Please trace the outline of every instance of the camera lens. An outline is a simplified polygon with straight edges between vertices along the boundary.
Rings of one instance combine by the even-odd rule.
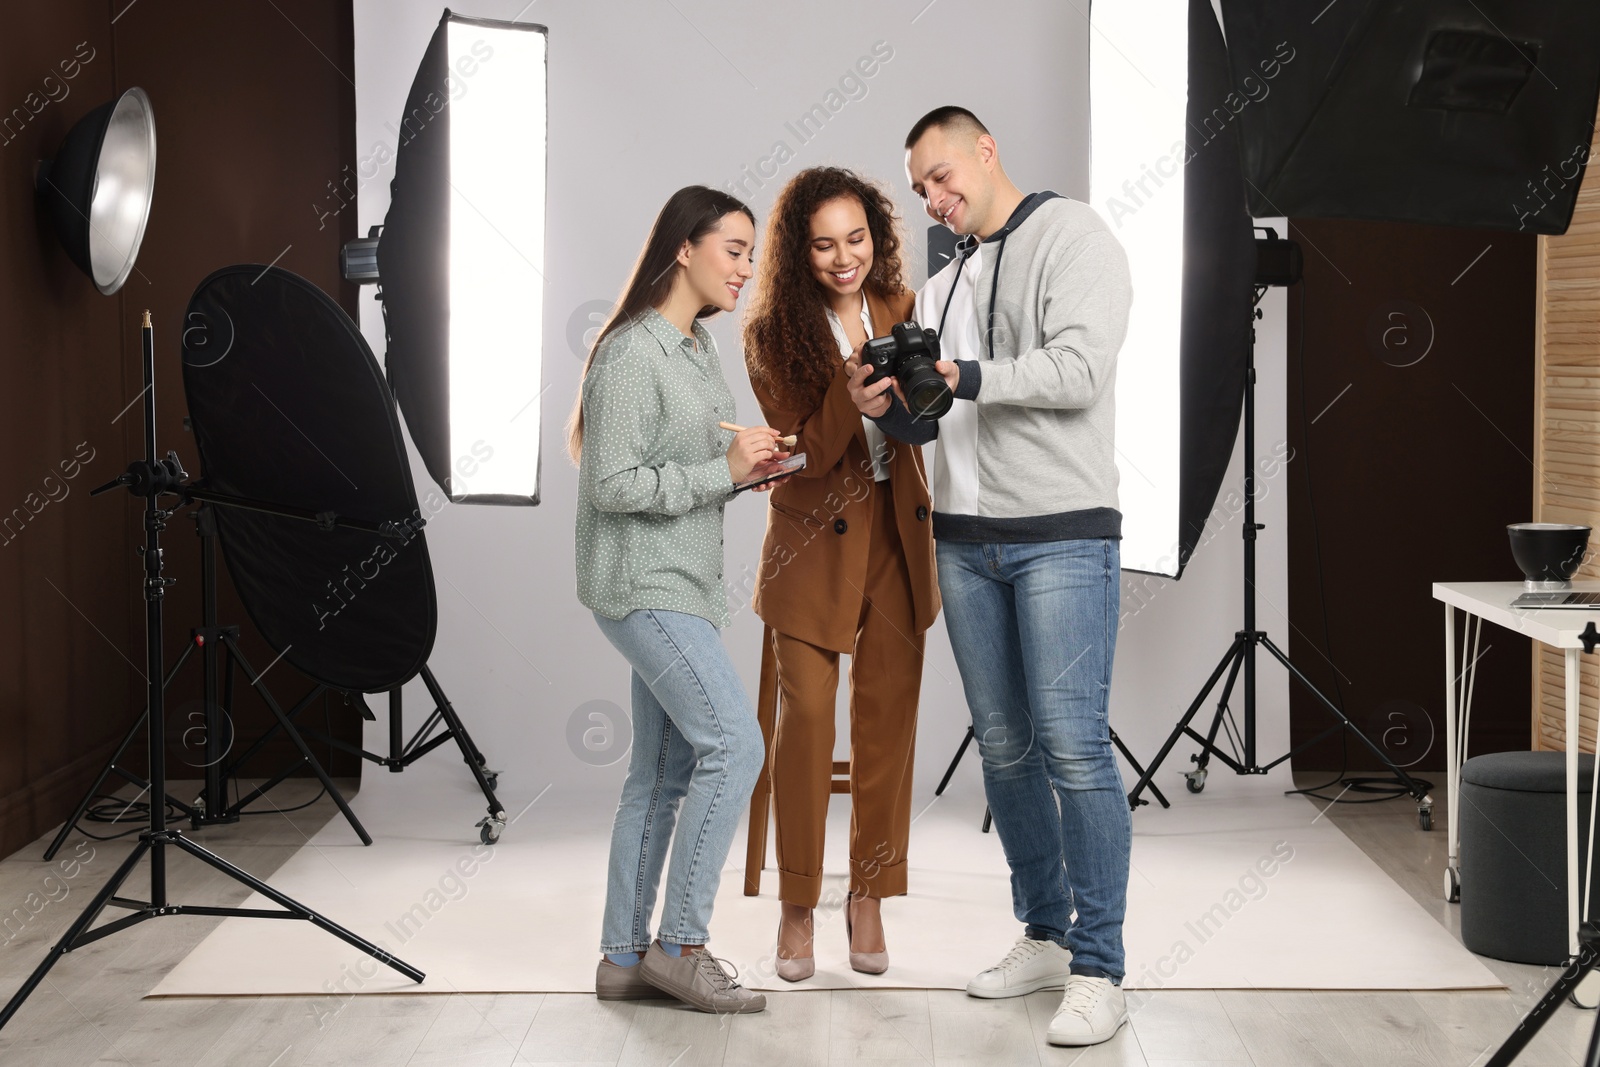
[[[953,396],[944,378],[929,361],[921,360],[920,365],[906,369],[901,378],[901,385],[909,407],[914,417],[920,420],[935,420],[943,416],[952,406]]]

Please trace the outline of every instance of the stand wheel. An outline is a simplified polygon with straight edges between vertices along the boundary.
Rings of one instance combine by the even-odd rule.
[[[1197,794],[1203,791],[1207,775],[1206,769],[1203,768],[1184,773],[1187,788],[1190,793]]]
[[[1418,806],[1418,817],[1420,829],[1424,831],[1431,831],[1432,827],[1431,807]]]
[[[476,824],[480,830],[480,841],[484,844],[494,844],[499,840],[506,824],[503,819],[487,816]]]
[[[1573,990],[1568,999],[1576,1007],[1587,1010],[1594,1010],[1600,1003],[1600,972],[1590,971],[1578,984]]]
[[[1460,901],[1460,875],[1458,867],[1448,866],[1444,875],[1444,897],[1447,902],[1456,903]]]
[[[498,786],[498,772],[492,772],[484,771],[486,783],[491,791],[497,790]]]

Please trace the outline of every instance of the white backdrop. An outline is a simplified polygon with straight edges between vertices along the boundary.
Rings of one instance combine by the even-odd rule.
[[[912,122],[934,106],[956,102],[976,112],[994,131],[1009,173],[1024,190],[1047,188],[1081,199],[1088,195],[1088,25],[1075,5],[1046,0],[897,0],[869,5],[827,0],[806,5],[803,20],[773,4],[726,6],[699,0],[479,0],[456,10],[465,15],[539,22],[550,28],[550,132],[545,290],[542,506],[532,508],[451,505],[432,518],[427,532],[438,587],[439,630],[431,665],[501,778],[501,799],[513,814],[546,788],[612,805],[623,775],[627,748],[628,669],[575,598],[572,542],[576,473],[565,458],[560,432],[575,393],[586,336],[616,297],[657,209],[671,191],[690,182],[730,187],[750,204],[762,223],[780,185],[805,165],[848,165],[887,184],[907,221],[916,283],[923,281],[923,215],[904,178],[901,143]],[[1123,617],[1112,690],[1112,724],[1141,759],[1150,758],[1242,623],[1238,454],[1210,529],[1181,583],[1136,574],[1124,576]],[[384,220],[400,111],[417,63],[443,9],[437,0],[355,0],[359,232]],[[915,807],[925,805],[969,721],[942,620],[930,631],[919,732]],[[1286,620],[1286,476],[1281,469],[1261,484],[1259,561],[1260,623],[1286,650],[1302,647]],[[1264,457],[1284,440],[1284,293],[1266,299],[1258,353],[1258,449]],[[742,496],[728,508],[726,575],[752,574],[765,522],[761,498]],[[1260,670],[1261,755],[1272,758],[1287,747],[1287,680],[1280,668]],[[752,694],[757,676],[760,623],[741,594],[724,639]],[[743,370],[736,313],[710,322],[742,417],[758,418]],[[1177,775],[1195,746],[1185,742],[1157,781],[1176,802],[1187,796]],[[363,293],[361,329],[382,360],[381,316],[369,290]],[[981,791],[975,751],[950,790]],[[818,104],[836,109],[803,139],[796,121]],[[406,692],[415,721],[424,708],[421,686]],[[432,483],[412,453],[418,490]],[[855,64],[876,57],[873,76],[860,77]]]

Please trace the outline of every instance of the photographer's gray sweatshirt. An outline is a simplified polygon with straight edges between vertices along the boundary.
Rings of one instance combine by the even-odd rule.
[[[890,436],[917,445],[939,438],[933,489],[935,537],[960,542],[1026,542],[1120,536],[1114,440],[1115,361],[1126,334],[1132,292],[1125,251],[1099,215],[1088,205],[1047,192],[1027,196],[1002,229],[983,241],[963,237],[957,259],[931,278],[919,293],[916,310],[918,324],[939,328],[943,358],[956,361],[961,373],[954,407],[941,421],[918,422],[897,398],[876,422]]]

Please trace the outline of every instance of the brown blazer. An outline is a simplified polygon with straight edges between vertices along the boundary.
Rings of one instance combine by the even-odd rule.
[[[768,426],[798,436],[794,451],[807,453],[807,469],[775,486],[769,495],[768,522],[753,601],[754,610],[773,629],[842,654],[853,650],[864,590],[872,515],[873,469],[861,414],[848,395],[844,361],[838,358],[834,377],[817,409],[808,413],[788,412],[760,385],[754,391]],[[935,571],[930,494],[921,449],[886,437],[898,532],[911,578],[915,634],[932,625],[941,607]],[[873,336],[887,336],[893,324],[910,318],[915,300],[911,293],[887,300],[869,292],[867,298]]]

